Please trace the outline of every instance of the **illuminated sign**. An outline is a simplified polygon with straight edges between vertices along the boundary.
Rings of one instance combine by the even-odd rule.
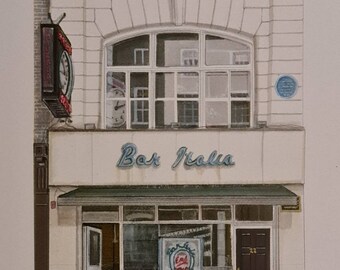
[[[71,104],[71,97],[73,89],[74,79],[73,70],[73,66],[71,58],[72,52],[72,47],[70,42],[58,24],[41,24],[41,61],[42,89],[42,99],[53,115],[57,118],[64,118],[69,117],[72,111]]]
[[[179,148],[176,154],[177,156],[171,167],[173,169],[177,168],[181,164],[188,168],[193,167],[229,167],[235,165],[235,163],[233,160],[233,156],[229,154],[220,154],[215,150],[211,152],[207,158],[203,155],[198,155],[196,156],[193,152],[189,151],[187,147],[184,146]],[[121,150],[122,154],[116,164],[117,168],[130,168],[134,166],[139,167],[150,167],[148,166],[156,167],[160,166],[160,161],[161,157],[157,153],[153,153],[150,157],[138,153],[136,145],[132,143],[127,143],[122,146]]]

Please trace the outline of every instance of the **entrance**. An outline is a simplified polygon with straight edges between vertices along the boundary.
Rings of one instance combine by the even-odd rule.
[[[236,248],[237,270],[270,270],[270,229],[237,229],[236,232],[237,239]]]

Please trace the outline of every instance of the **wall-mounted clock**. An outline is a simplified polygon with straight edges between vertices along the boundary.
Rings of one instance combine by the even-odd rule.
[[[110,123],[109,123],[111,127],[123,127],[126,121],[125,115],[126,117],[126,102],[123,98],[125,97],[125,93],[124,90],[118,88],[114,88],[110,91],[110,98],[115,98],[111,101],[113,102],[113,106],[111,106],[111,110],[109,119],[108,119]]]
[[[69,101],[71,98],[73,87],[73,71],[71,58],[66,50],[64,50],[61,55],[60,57],[59,66],[59,86],[61,91]]]
[[[41,24],[41,44],[42,74],[42,99],[53,115],[57,118],[66,118],[71,116],[71,98],[73,87],[74,79],[72,61],[71,57],[72,53],[72,47],[69,40],[58,24],[50,24]]]

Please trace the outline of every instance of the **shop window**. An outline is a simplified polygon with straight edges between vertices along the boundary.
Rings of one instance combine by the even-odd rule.
[[[233,233],[240,226],[257,226],[262,225],[273,226],[273,206],[269,205],[176,205],[141,205],[103,206],[83,206],[83,247],[89,249],[82,259],[90,266],[96,266],[103,270],[116,270],[120,269],[131,270],[143,269],[144,270],[159,269],[160,255],[160,239],[168,238],[175,239],[202,239],[202,250],[203,266],[205,270],[216,270],[221,269],[228,270],[235,269],[235,263],[232,259],[236,254],[234,249],[236,237]],[[112,221],[106,216],[116,216],[116,220]],[[87,221],[90,216],[92,221]]]
[[[251,44],[233,39],[204,33],[187,33],[152,33],[131,38],[106,46],[105,84],[105,115],[104,120],[107,130],[116,128],[129,129],[166,128],[177,127],[184,128],[209,127],[229,127],[245,128],[253,126],[253,87],[252,76],[253,72]]]
[[[159,206],[158,209],[158,214],[159,220],[197,220],[198,218],[198,206]]]
[[[273,207],[270,205],[237,205],[236,208],[236,218],[237,220],[246,221],[272,221],[273,219]]]

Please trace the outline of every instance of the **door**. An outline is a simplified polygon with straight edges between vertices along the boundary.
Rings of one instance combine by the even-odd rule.
[[[101,229],[96,228],[88,226],[84,226],[83,229],[83,270],[101,270],[102,268],[102,233]]]
[[[237,263],[237,270],[270,270],[270,229],[237,229],[236,232],[237,237],[236,241]]]

